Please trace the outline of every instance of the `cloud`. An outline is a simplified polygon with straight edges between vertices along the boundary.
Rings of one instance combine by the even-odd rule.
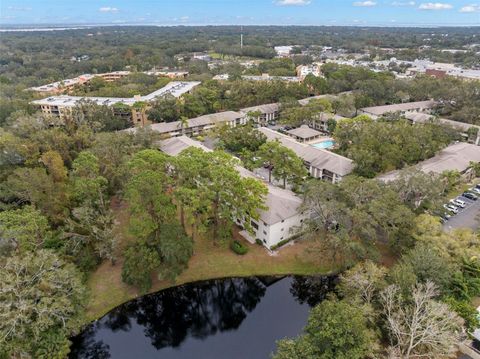
[[[115,13],[119,11],[119,9],[115,7],[103,7],[99,8],[100,13],[101,12],[108,13]]]
[[[277,5],[284,6],[301,6],[308,5],[312,2],[309,0],[278,0],[275,2]]]
[[[189,16],[183,16],[178,19],[181,21],[188,21],[189,20]]]
[[[451,9],[454,7],[450,4],[446,3],[434,3],[431,2],[427,3],[422,3],[419,7],[420,10],[446,10]]]
[[[353,6],[360,7],[372,7],[376,5],[377,3],[374,1],[366,0],[368,1],[358,1],[353,3]]]
[[[10,6],[6,9],[13,11],[30,11],[33,9],[30,7],[22,7],[14,6]]]
[[[414,6],[416,5],[415,1],[395,1],[390,4],[393,6]]]
[[[459,10],[459,12],[464,13],[469,13],[480,12],[480,4],[471,4],[463,7]]]

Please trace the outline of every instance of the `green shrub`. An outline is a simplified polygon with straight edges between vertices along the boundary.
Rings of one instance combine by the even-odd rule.
[[[293,239],[294,238],[287,238],[289,239],[285,239],[270,247],[271,250],[274,250],[284,245]]]
[[[256,243],[257,244],[261,246],[263,246],[263,242],[258,238],[257,237],[255,241]]]
[[[239,255],[243,255],[247,253],[248,251],[248,247],[236,240],[234,240],[233,242],[232,240],[230,247],[232,251]]]

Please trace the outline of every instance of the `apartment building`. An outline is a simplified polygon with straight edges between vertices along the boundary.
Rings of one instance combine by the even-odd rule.
[[[71,109],[82,101],[88,101],[98,105],[102,105],[111,107],[115,114],[121,116],[126,116],[126,108],[130,108],[130,118],[135,126],[143,126],[149,123],[145,113],[145,109],[136,109],[133,104],[144,102],[148,104],[157,98],[165,96],[169,94],[177,98],[188,92],[192,91],[194,87],[198,86],[201,82],[170,82],[164,87],[144,96],[135,96],[131,98],[88,97],[72,96],[65,95],[57,96],[53,96],[43,99],[30,102],[39,107],[43,113],[61,117],[69,113]]]
[[[264,182],[268,190],[265,200],[265,205],[268,209],[260,210],[260,217],[257,221],[251,218],[245,219],[237,219],[237,225],[243,227],[245,221],[249,221],[252,228],[252,233],[242,229],[240,233],[244,238],[253,243],[258,239],[262,242],[265,247],[270,248],[275,245],[296,235],[301,229],[303,222],[306,217],[300,210],[302,200],[292,192]],[[160,141],[159,147],[164,152],[172,156],[176,156],[189,147],[196,147],[206,151],[211,151],[199,142],[185,136],[180,136]],[[261,180],[251,172],[240,166],[235,166],[241,176],[253,178]]]
[[[463,137],[468,141],[469,139],[478,146],[480,146],[480,126],[452,120],[449,119],[437,118],[431,115],[412,111],[405,113],[405,118],[412,122],[413,124],[420,123],[436,123],[448,126],[453,128],[458,131],[462,132]],[[477,134],[471,138],[471,135],[468,133],[473,130]]]
[[[297,78],[298,77],[302,81],[304,80],[306,76],[311,75],[315,76],[320,77],[321,75],[320,65],[315,63],[308,65],[300,65],[296,67]]]
[[[267,128],[263,127],[258,129],[266,136],[268,141],[273,141],[278,140],[284,146],[294,151],[299,157],[303,159],[305,165],[312,177],[322,179],[333,183],[337,183],[343,179],[343,177],[347,175],[353,171],[353,161],[347,158],[326,150],[303,143],[299,143],[292,138],[288,136]]]
[[[150,125],[150,129],[167,137],[189,136],[194,136],[202,134],[218,125],[223,124],[233,127],[240,125],[246,124],[247,120],[243,114],[235,111],[227,111],[223,112],[205,115],[190,119],[184,122],[180,121],[158,123]],[[130,132],[135,132],[136,128],[130,128],[123,131]]]
[[[242,113],[257,124],[264,126],[268,125],[270,123],[277,121],[279,117],[280,105],[279,103],[270,103],[272,104],[267,104],[256,106],[249,107],[240,109],[241,114]],[[254,113],[259,114],[258,116],[253,116]]]
[[[88,74],[84,74],[77,77],[71,79],[67,79],[36,87],[32,87],[27,90],[43,93],[56,94],[71,90],[75,86],[84,84],[96,76],[94,75]]]
[[[187,71],[166,70],[151,70],[151,71],[144,72],[149,75],[167,77],[171,79],[184,78],[186,78],[189,74],[189,72]]]
[[[131,72],[129,71],[113,71],[115,72],[104,73],[98,74],[94,76],[99,77],[103,79],[107,82],[113,82],[121,79],[131,74]]]
[[[480,149],[476,145],[463,142],[459,142],[451,145],[438,152],[435,156],[421,162],[414,166],[425,173],[441,174],[445,171],[458,171],[466,180],[475,177],[474,171],[472,169],[471,163],[480,163]],[[397,179],[400,172],[398,169],[379,176],[378,179],[387,182],[393,181]]]
[[[359,109],[357,113],[367,115],[374,119],[384,116],[388,114],[396,114],[403,115],[409,111],[414,111],[424,113],[431,113],[434,108],[437,107],[438,103],[432,100],[428,100],[426,101],[411,102],[405,103],[379,106],[367,107]]]

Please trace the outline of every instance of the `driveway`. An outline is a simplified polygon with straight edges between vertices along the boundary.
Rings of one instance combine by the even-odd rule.
[[[444,230],[448,231],[453,229],[460,228],[470,228],[474,230],[478,229],[480,226],[480,198],[476,201],[472,201],[464,197],[459,197],[468,205],[457,214],[451,217],[443,226]]]

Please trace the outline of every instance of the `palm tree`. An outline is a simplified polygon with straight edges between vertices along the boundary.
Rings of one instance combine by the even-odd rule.
[[[185,128],[188,127],[189,123],[188,118],[185,116],[181,116],[180,120],[180,124],[182,135],[185,133]]]

